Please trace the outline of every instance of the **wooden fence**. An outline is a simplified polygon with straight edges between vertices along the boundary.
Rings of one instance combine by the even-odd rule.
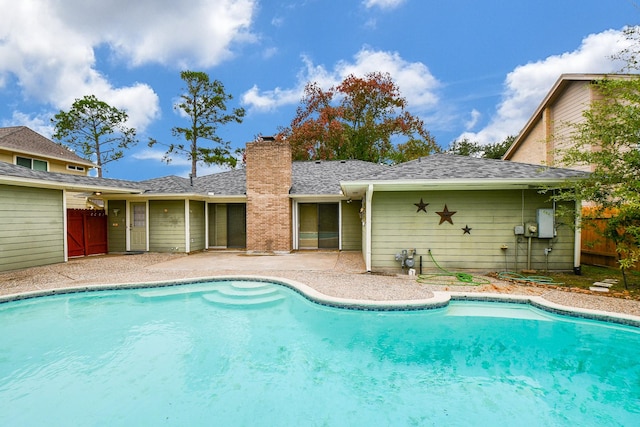
[[[592,211],[588,208],[583,208],[583,215],[584,215],[581,232],[581,264],[607,266],[618,268],[618,255],[614,242],[603,237],[602,232],[611,216],[611,213],[605,213],[594,218],[588,217]],[[633,270],[640,271],[640,265],[637,265]]]

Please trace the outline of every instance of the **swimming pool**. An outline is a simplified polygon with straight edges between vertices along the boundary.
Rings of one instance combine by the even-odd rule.
[[[283,286],[257,281],[222,281],[168,287],[75,293],[0,304],[0,425],[187,425],[264,426],[480,425],[640,425],[640,329],[555,315],[521,304],[452,302],[445,308],[396,312],[349,310],[319,305]]]

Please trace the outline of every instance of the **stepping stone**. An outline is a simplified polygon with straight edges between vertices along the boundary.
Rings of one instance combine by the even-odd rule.
[[[602,292],[604,293],[609,292],[609,289],[607,287],[593,286],[589,288],[592,291],[598,292]]]
[[[608,288],[612,287],[615,283],[606,282],[602,281],[604,282],[594,282],[593,285],[594,286]]]

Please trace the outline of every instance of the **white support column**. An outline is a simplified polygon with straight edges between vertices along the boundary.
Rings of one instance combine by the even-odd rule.
[[[293,199],[292,204],[292,212],[291,210],[292,219],[291,223],[292,229],[292,250],[298,250],[299,248],[299,206],[297,201]]]
[[[128,200],[126,200],[125,205],[125,230],[126,228],[125,236],[125,249],[128,253],[131,249],[131,228],[132,224],[131,215],[131,202]]]
[[[338,227],[339,228],[338,233],[338,237],[339,241],[338,248],[341,252],[342,248],[342,212],[342,200],[338,201],[339,212],[338,219],[339,222]]]
[[[190,243],[191,243],[190,224],[190,200],[186,198],[185,203],[185,212],[184,210],[185,218],[185,252],[187,253],[191,252]]]
[[[372,206],[373,188],[373,184],[369,184],[366,194],[365,215],[365,232],[366,236],[365,243],[365,261],[366,269],[369,273],[372,269],[372,262],[371,258],[372,254]]]
[[[209,246],[209,210],[208,205],[209,205],[208,201],[205,200],[204,204],[204,208],[205,236],[205,248],[204,246],[205,251],[208,250]]]
[[[63,225],[63,244],[64,258],[64,262],[68,262],[68,228],[67,215],[67,211],[66,196],[67,198],[66,190],[62,189],[62,203]]]

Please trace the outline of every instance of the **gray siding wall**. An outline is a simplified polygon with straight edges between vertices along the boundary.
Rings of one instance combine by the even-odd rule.
[[[342,214],[342,250],[362,250],[362,225],[359,211],[362,205],[360,201],[356,200],[351,203],[347,203],[346,201],[341,202]]]
[[[205,250],[205,204],[201,201],[190,201],[189,207],[190,223],[190,250],[194,251]]]
[[[436,192],[374,193],[372,217],[372,270],[399,270],[400,265],[395,260],[395,254],[401,250],[416,248],[418,256],[423,255],[423,265],[425,269],[435,268],[428,255],[429,248],[438,263],[445,269],[475,269],[492,271],[521,270],[527,267],[527,238],[514,236],[514,226],[536,221],[536,209],[541,208],[552,208],[548,195],[541,195],[528,190],[524,194],[519,190],[506,191],[468,191]],[[548,260],[548,269],[553,270],[571,270],[573,266],[574,240],[574,231],[571,226],[557,223],[557,237],[553,239],[532,239],[531,268],[541,270],[547,269],[547,258],[544,253],[545,248],[552,247]],[[440,223],[440,216],[435,212],[443,210],[445,203],[449,211],[457,212],[452,216],[453,225],[448,222]],[[426,212],[418,212],[415,204],[422,200],[428,204]],[[464,226],[471,228],[470,234],[464,234]],[[506,250],[500,249],[504,245],[508,246]]]
[[[149,201],[149,250],[152,252],[186,252],[185,239],[185,202],[180,200],[174,201]]]
[[[64,262],[64,229],[63,192],[59,190],[41,189],[4,185],[0,185],[0,271],[5,271],[49,264]]]
[[[108,252],[126,252],[126,232],[127,228],[126,217],[126,202],[123,200],[110,200],[108,203],[107,215],[108,215],[107,225],[108,235]],[[114,210],[117,210],[117,216]]]

